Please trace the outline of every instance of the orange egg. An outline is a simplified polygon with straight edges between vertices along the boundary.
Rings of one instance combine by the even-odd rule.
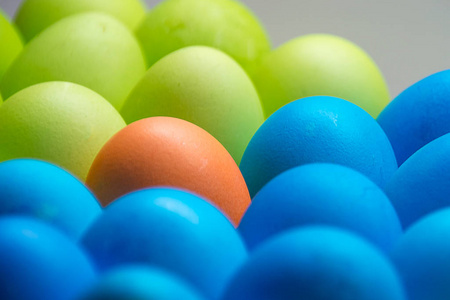
[[[129,125],[120,131],[107,142],[98,154],[91,167],[86,182],[98,198],[104,207],[117,198],[129,192],[148,187],[161,186],[170,186],[185,189],[195,193],[209,200],[227,215],[234,225],[238,224],[251,201],[248,190],[240,170],[231,156],[223,146],[211,135],[201,128],[184,120],[168,117],[153,117],[137,121]]]

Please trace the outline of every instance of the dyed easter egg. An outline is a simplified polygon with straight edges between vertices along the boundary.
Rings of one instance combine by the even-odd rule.
[[[412,154],[431,141],[445,134],[450,132],[450,70],[446,70],[434,74],[419,81],[404,91],[387,106],[380,115],[377,120],[390,140],[396,155],[397,159],[399,165],[403,164]]]
[[[72,238],[78,239],[84,231],[101,212],[101,207],[90,191],[76,178],[65,170],[46,162],[32,159],[17,159],[0,163],[0,215],[22,215],[37,218],[49,223],[63,231]]]
[[[354,235],[344,231],[325,227],[308,227],[310,228],[292,230],[271,239],[256,249],[234,277],[221,300],[246,300],[250,299],[267,300],[295,300],[299,299],[318,300],[328,299],[339,300],[357,299],[362,300],[405,300],[403,288],[397,274],[388,259],[368,243]]]
[[[326,96],[315,96],[301,99],[287,104],[266,120],[253,137],[246,149],[240,164],[240,168],[245,179],[252,197],[270,180],[284,171],[303,164],[322,162],[340,164],[354,169],[365,175],[382,188],[385,185],[397,168],[395,156],[388,139],[379,125],[371,116],[358,106],[342,99]]]
[[[402,278],[410,300],[447,300],[450,293],[450,275],[448,271],[450,267],[450,242],[450,209],[447,208],[429,215],[425,217],[410,227],[399,241],[391,254],[392,260],[396,266]]]
[[[176,51],[163,58],[150,68],[144,77],[132,92],[126,101],[121,113],[127,123],[148,117],[157,116],[170,116],[186,120],[199,126],[207,131],[223,144],[238,164],[245,149],[252,136],[263,122],[264,118],[258,95],[250,79],[245,72],[232,58],[220,51],[213,48],[201,46],[193,46]]]
[[[217,299],[234,272],[247,259],[247,253],[243,242],[231,223],[213,206],[203,199],[187,192],[164,188],[142,190],[131,193],[119,199],[107,207],[103,213],[85,234],[82,243],[94,259],[99,270],[104,271],[120,265],[137,263],[150,265],[166,269],[182,277],[196,288],[208,299]]]
[[[46,82],[29,87],[17,93],[6,101],[0,108],[0,162],[11,159],[29,157],[48,161],[64,168],[84,180],[97,153],[110,137],[126,125],[118,112],[101,96],[85,87],[76,84],[65,82]]]
[[[0,9],[0,65],[0,81],[6,71],[14,60],[19,54],[23,48],[23,44],[21,38],[19,34],[16,30],[10,23],[4,12]]]
[[[175,275],[159,269],[136,265],[134,266],[127,266],[114,269],[106,274],[79,300],[148,300],[152,299],[163,300],[200,300],[202,299],[195,290],[182,280]]]
[[[390,98],[387,86],[379,69],[369,55],[356,45],[349,41],[336,36],[325,34],[314,34],[300,37],[286,43],[262,58],[252,73],[254,81],[262,101],[266,115],[269,116],[283,105],[300,98],[319,95],[333,96],[345,99],[361,107],[375,118],[389,102]]]
[[[245,68],[249,67],[252,63],[262,55],[270,51],[270,43],[264,29],[254,15],[240,1],[220,0],[164,0],[150,11],[136,33],[143,47],[148,62],[150,66],[166,55],[183,47],[195,45],[204,45],[220,49],[231,56]]]
[[[34,219],[15,217],[1,217],[0,222],[0,289],[2,299],[15,300],[33,300],[37,299],[72,300],[87,288],[93,284],[96,278],[96,272],[84,252],[66,236],[53,228]]]
[[[134,30],[140,23],[145,15],[145,8],[144,3],[139,0],[24,0],[16,13],[15,22],[26,40],[29,41],[45,29],[63,18],[79,13],[93,11],[107,13],[111,15],[124,23],[130,30]]]
[[[140,120],[129,125],[110,139],[101,150],[95,159],[89,172],[86,183],[104,206],[121,196],[129,192],[148,187],[157,186],[170,186],[189,190],[208,199],[217,206],[237,225],[245,211],[250,203],[250,197],[244,180],[238,167],[231,156],[220,143],[204,130],[199,127],[184,120],[168,117],[155,117]]]
[[[346,167],[332,164],[310,164],[291,169],[279,175],[266,184],[253,199],[240,224],[239,230],[250,249],[253,248],[268,238],[290,228],[308,225],[327,225],[340,227],[354,232],[365,238],[383,250],[388,252],[402,234],[402,229],[396,213],[389,200],[380,188],[362,174]]]
[[[448,171],[450,167],[450,134],[446,134],[423,147],[405,161],[394,174],[389,182],[386,186],[385,191],[393,204],[404,227],[408,227],[422,217],[436,210],[450,206],[450,201],[449,197],[450,191],[450,175]]]
[[[131,90],[144,74],[146,69],[144,58],[139,43],[130,31],[119,21],[108,15],[100,13],[84,13],[65,18],[49,27],[35,39],[27,45],[5,74],[0,84],[0,88],[5,100],[15,93],[27,87],[38,83],[52,81],[66,81],[76,83],[87,87],[100,94],[112,104],[116,109],[120,109]]]

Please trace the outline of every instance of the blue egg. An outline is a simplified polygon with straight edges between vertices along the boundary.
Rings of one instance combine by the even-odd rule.
[[[330,299],[337,300],[357,299],[362,300],[406,300],[398,275],[386,257],[368,243],[354,235],[350,233],[329,227],[306,227],[302,229],[293,229],[269,240],[256,249],[232,280],[222,300],[247,300],[251,299],[266,300],[295,300],[299,299],[318,300]]]
[[[57,227],[74,239],[78,239],[91,223],[101,212],[101,207],[91,192],[76,178],[66,171],[52,164],[42,161],[31,159],[16,159],[0,163],[0,215],[18,214],[38,218]]]
[[[450,206],[450,134],[447,134],[429,143],[414,154],[399,168],[385,188],[385,192],[393,204],[402,223],[405,229],[420,218],[436,210]]]
[[[389,251],[393,245],[402,234],[402,229],[396,213],[389,200],[379,187],[362,174],[349,168],[338,165],[321,163],[305,165],[291,169],[277,176],[261,189],[252,201],[239,226],[239,230],[247,244],[249,248],[253,248],[264,240],[289,228],[314,224],[321,224],[341,227],[352,231],[364,237],[385,251]]]
[[[448,208],[436,212],[423,218],[408,229],[400,240],[392,252],[392,260],[396,266],[402,278],[410,300],[448,300],[450,296],[450,209]]]
[[[381,113],[377,119],[379,123],[386,133],[391,142],[393,148],[399,165],[403,164],[406,159],[423,146],[435,139],[445,134],[450,132],[450,70],[440,72],[436,73],[416,83],[404,91],[391,102]]]
[[[388,139],[379,125],[369,114],[356,105],[342,99],[326,96],[315,96],[301,99],[290,103],[279,109],[267,119],[254,135],[244,153],[240,167],[252,197],[269,181],[282,172],[300,165],[320,162],[341,164],[352,168],[364,174],[382,188],[397,168],[395,157]]]
[[[203,298],[191,287],[181,279],[174,275],[159,269],[135,265],[137,266],[124,266],[113,270],[104,275],[96,285],[79,300],[148,300],[152,299],[159,300],[202,300]]]
[[[184,278],[210,299],[216,299],[233,273],[247,259],[247,253],[244,243],[233,226],[222,213],[204,199],[187,192],[166,188],[153,188],[139,191],[123,196],[107,207],[103,213],[86,233],[82,240],[83,244],[95,260],[99,269],[103,271],[122,264],[135,263],[149,264],[166,269]]]
[[[96,281],[96,272],[84,252],[71,240],[64,234],[44,223],[36,219],[21,217],[1,217],[0,222],[0,290],[1,299],[20,300],[50,299],[55,300],[72,300]]]

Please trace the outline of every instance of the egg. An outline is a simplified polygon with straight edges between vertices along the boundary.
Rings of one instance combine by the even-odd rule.
[[[356,45],[349,41],[340,37],[326,34],[313,34],[296,38],[286,43],[262,58],[252,72],[252,77],[261,98],[266,115],[269,116],[283,105],[300,98],[319,95],[333,96],[345,99],[361,107],[375,118],[390,101],[390,97],[386,83],[379,69],[367,53]]]
[[[109,102],[96,93],[80,85],[66,82],[46,82],[29,87],[17,93],[8,99],[0,108],[0,162],[16,158],[35,158],[51,162],[69,171],[84,181],[91,165],[98,152],[107,140],[118,131],[125,127],[125,123],[120,115]]]
[[[159,269],[140,265],[133,265],[131,266],[124,266],[114,269],[110,272],[106,273],[80,300],[124,300],[128,299],[139,300],[148,300],[152,299],[163,300],[199,300],[203,299],[194,289],[183,280],[172,274]]]
[[[258,95],[250,79],[242,68],[230,57],[224,53],[213,48],[202,46],[192,46],[174,52],[166,56],[152,66],[134,89],[126,101],[121,113],[127,123],[148,117],[157,116],[170,116],[186,120],[200,126],[219,140],[230,153],[238,164],[248,143],[253,135],[264,120],[262,109]]]
[[[252,198],[266,183],[279,174],[291,168],[305,164],[322,162],[339,164],[355,169],[366,176],[379,186],[383,188],[397,168],[395,156],[388,139],[379,125],[371,116],[358,106],[342,99],[328,96],[314,96],[297,100],[284,106],[267,119],[254,135],[246,149],[240,164],[240,168],[247,184]]]
[[[0,215],[22,215],[37,218],[56,227],[75,240],[79,238],[95,218],[101,214],[101,207],[91,192],[76,178],[66,171],[52,164],[42,161],[31,159],[16,159],[0,163]]]
[[[4,12],[0,9],[0,65],[0,81],[6,71],[14,60],[19,54],[23,49],[23,44],[20,35],[16,30],[10,23]]]
[[[450,293],[450,275],[448,271],[450,267],[450,242],[450,209],[446,208],[426,216],[410,227],[399,241],[392,252],[391,257],[402,278],[410,300],[447,300]]]
[[[131,90],[144,74],[146,69],[145,61],[139,43],[130,31],[119,21],[108,15],[100,13],[84,13],[65,18],[49,27],[29,43],[13,63],[5,74],[0,84],[0,88],[5,100],[17,92],[29,86],[39,83],[51,81],[66,81],[80,84],[97,92],[110,102],[116,109],[120,109]]]
[[[397,215],[389,200],[380,188],[366,177],[358,172],[346,167],[338,165],[321,163],[305,165],[288,170],[279,175],[266,184],[253,199],[238,228],[249,248],[253,249],[269,238],[291,228],[313,225],[326,225],[340,227],[351,231],[365,238],[385,252],[389,252],[402,233],[402,229]]]
[[[45,29],[60,20],[66,17],[83,12],[94,11],[107,13],[121,21],[132,31],[138,26],[145,15],[145,7],[143,2],[139,0],[24,0],[16,12],[15,21],[16,25],[22,33],[26,41],[29,41]]]
[[[264,29],[256,17],[240,1],[218,0],[166,0],[161,2],[151,10],[137,30],[136,34],[142,45],[149,65],[150,66],[166,55],[174,51],[187,46],[198,45],[210,46],[221,50],[230,55],[245,68],[249,67],[262,55],[270,51],[270,42]]]
[[[206,299],[218,299],[229,280],[233,274],[247,258],[247,254],[245,246],[239,235],[229,221],[212,205],[203,199],[188,192],[166,188],[153,188],[130,193],[109,205],[102,214],[86,233],[82,240],[82,244],[94,260],[99,270],[103,272],[125,264],[143,264],[165,269],[178,275],[198,289]]]
[[[15,217],[1,217],[0,222],[0,288],[2,299],[15,300],[30,300],[41,299],[64,300],[74,299],[82,292],[93,284],[96,279],[96,271],[83,250],[62,233],[55,229],[34,219]]]
[[[385,256],[365,241],[350,233],[329,227],[310,227],[302,229],[294,229],[271,239],[256,249],[235,275],[221,300],[247,300],[251,299],[266,300],[292,300],[303,299],[320,300],[324,299],[343,300],[353,299],[364,300],[382,299],[387,300],[406,300],[402,285],[394,268]]]
[[[129,125],[112,137],[101,150],[95,159],[89,172],[86,183],[90,187],[101,203],[105,206],[117,198],[129,192],[148,187],[157,186],[170,186],[189,190],[210,200],[226,214],[234,224],[238,224],[243,214],[250,203],[250,197],[244,180],[238,167],[230,155],[221,144],[208,133],[199,127],[184,120],[168,117],[154,117],[140,120]]]
[[[450,70],[446,70],[426,77],[405,90],[390,103],[383,111],[380,115],[377,120],[387,135],[390,140],[396,155],[399,165],[403,164],[411,155],[431,141],[445,134],[450,132]]]
[[[415,153],[404,162],[394,174],[384,190],[393,204],[405,228],[409,226],[419,219],[428,214],[445,207],[450,206],[450,200],[448,196],[450,193],[450,185],[449,187],[450,176],[448,169],[450,166],[450,133],[449,133],[429,143]]]

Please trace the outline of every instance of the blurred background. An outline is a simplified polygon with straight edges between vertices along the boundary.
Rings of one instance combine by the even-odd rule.
[[[275,1],[253,0],[242,0],[260,19],[268,32],[275,47],[297,36],[312,33],[329,33],[341,36],[350,40],[357,44],[370,54],[383,72],[393,97],[413,83],[435,72],[450,68],[450,0],[402,0],[388,1],[326,0],[279,0]],[[0,5],[12,18],[21,0],[0,0]],[[156,0],[146,0],[149,9],[154,6],[160,1]]]

